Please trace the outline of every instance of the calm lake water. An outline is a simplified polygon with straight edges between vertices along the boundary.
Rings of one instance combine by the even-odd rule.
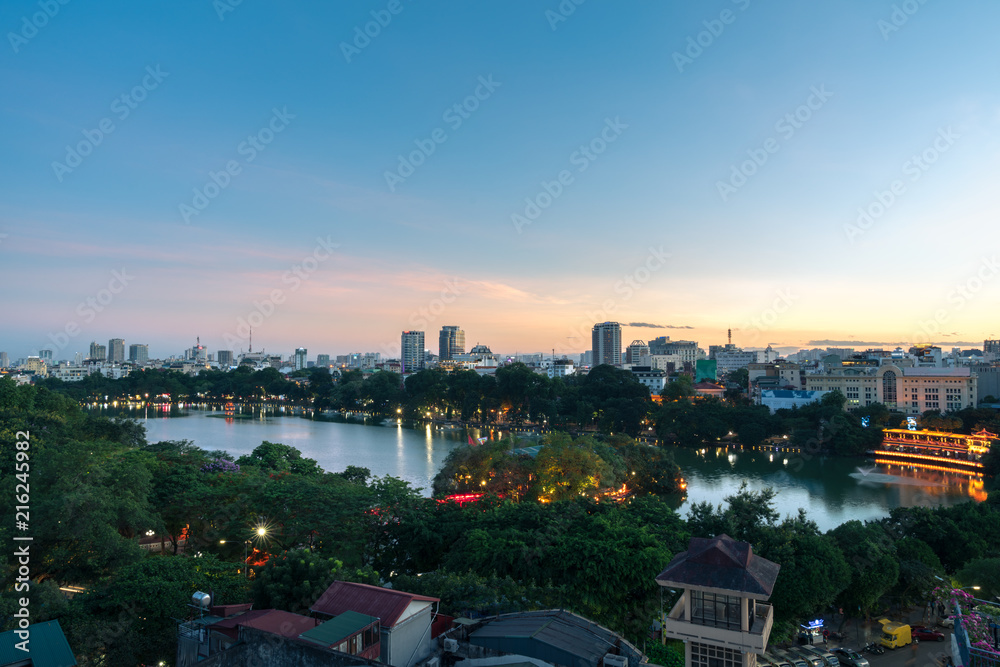
[[[851,519],[867,520],[887,516],[892,507],[950,505],[972,499],[985,499],[982,483],[963,476],[836,458],[819,458],[797,453],[716,448],[697,450],[676,448],[672,451],[688,483],[687,496],[677,504],[682,517],[692,502],[708,501],[718,505],[726,495],[736,492],[744,480],[754,491],[770,486],[777,490],[776,505],[782,516],[797,514],[800,507],[825,531]],[[478,436],[479,431],[423,425],[411,428],[401,424],[369,424],[341,419],[313,419],[304,410],[245,414],[240,418],[229,418],[219,409],[175,409],[169,413],[142,409],[124,412],[146,426],[148,441],[189,440],[204,450],[224,450],[236,457],[249,453],[264,440],[295,446],[306,457],[314,459],[327,471],[338,472],[351,465],[369,468],[374,475],[399,477],[429,495],[432,481],[450,450],[467,444],[469,435]]]

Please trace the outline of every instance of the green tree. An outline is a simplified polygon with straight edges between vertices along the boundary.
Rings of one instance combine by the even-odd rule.
[[[254,467],[265,473],[284,472],[300,475],[317,475],[323,472],[316,460],[302,457],[299,450],[291,446],[264,441],[250,453],[241,457],[235,462],[241,466]]]
[[[848,521],[829,532],[842,552],[850,569],[851,580],[847,587],[838,594],[837,603],[851,614],[869,614],[879,608],[879,601],[897,582],[899,575],[899,567],[893,542],[881,523],[863,524],[859,521]]]

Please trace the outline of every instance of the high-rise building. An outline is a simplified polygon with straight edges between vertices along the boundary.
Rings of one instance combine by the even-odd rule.
[[[417,372],[425,367],[424,361],[425,355],[425,331],[403,331],[401,335],[401,351],[402,369],[404,373]]]
[[[148,344],[133,344],[129,346],[129,361],[139,364],[145,364],[148,360]]]
[[[99,344],[95,342],[90,343],[89,358],[90,360],[99,361],[103,361],[107,360],[107,350],[106,346]]]
[[[10,365],[9,360],[9,355],[5,352],[0,352],[0,368],[5,368]]]
[[[307,368],[307,348],[296,348],[294,356],[294,366],[295,370],[302,370]]]
[[[640,365],[640,359],[641,357],[649,354],[649,348],[645,341],[641,340],[634,340],[628,347],[626,350],[626,358],[625,363],[632,365]]]
[[[595,323],[592,333],[593,366],[606,364],[617,366],[622,366],[621,327],[618,322]]]
[[[107,360],[111,362],[125,362],[125,341],[122,339],[110,339],[109,342],[107,352]]]
[[[39,358],[46,362],[47,365],[52,365],[53,355],[53,351],[49,349],[44,349],[39,351]]]
[[[439,342],[439,360],[444,361],[451,360],[455,354],[464,354],[465,350],[465,332],[458,326],[443,326],[440,333]]]
[[[83,354],[77,351],[74,355],[74,365],[77,366],[81,366],[83,363]]]
[[[234,355],[232,350],[218,350],[217,355],[218,365],[222,368],[228,368],[234,366]]]
[[[329,354],[318,354],[316,360],[316,367],[322,367],[329,368],[331,365],[331,358]]]

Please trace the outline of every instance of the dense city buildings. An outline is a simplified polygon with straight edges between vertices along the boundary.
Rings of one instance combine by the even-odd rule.
[[[439,340],[439,355],[440,361],[447,361],[452,359],[456,355],[465,353],[465,333],[459,326],[443,326],[440,333]]]
[[[592,336],[593,365],[606,364],[616,366],[622,366],[621,325],[617,322],[606,322],[593,325]]]
[[[417,372],[425,367],[425,331],[403,331],[401,334],[401,359],[404,372]]]
[[[876,368],[833,368],[827,373],[807,375],[805,389],[809,391],[825,391],[838,390],[847,397],[846,409],[851,409],[878,403],[884,404],[887,408],[912,415],[919,415],[929,410],[947,412],[975,406],[977,391],[977,378],[968,367],[956,368],[928,368],[887,363]]]

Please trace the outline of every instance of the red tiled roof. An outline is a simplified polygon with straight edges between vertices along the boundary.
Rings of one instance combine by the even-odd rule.
[[[280,610],[268,609],[270,610],[255,610],[227,618],[214,624],[209,627],[223,629],[231,629],[240,626],[250,627],[288,638],[297,638],[300,634],[317,626],[321,622],[316,619]]]
[[[393,627],[412,601],[439,602],[439,599],[358,583],[335,581],[320,597],[310,609],[314,612],[336,616],[348,610],[379,618],[382,626]]]

